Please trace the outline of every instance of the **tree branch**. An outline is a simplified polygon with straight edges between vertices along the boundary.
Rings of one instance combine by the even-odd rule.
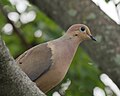
[[[0,36],[0,96],[45,96],[47,95],[43,95],[45,94],[41,92],[37,86],[36,88],[36,84],[29,79],[25,73],[21,70],[17,64],[15,64],[15,62],[13,58],[11,57],[7,48],[1,38]]]

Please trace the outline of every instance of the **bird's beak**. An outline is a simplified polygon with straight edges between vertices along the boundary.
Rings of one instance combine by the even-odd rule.
[[[91,35],[88,36],[94,41],[96,41],[96,39]]]

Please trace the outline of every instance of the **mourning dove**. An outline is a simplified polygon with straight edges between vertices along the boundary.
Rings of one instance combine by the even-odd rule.
[[[86,25],[82,24],[75,24],[71,26],[63,36],[57,39],[41,44],[38,45],[28,50],[21,55],[16,59],[17,64],[19,64],[23,71],[28,75],[30,79],[34,81],[40,89],[41,90],[45,93],[47,92],[57,85],[62,81],[66,74],[72,61],[72,60],[77,49],[79,44],[83,41],[89,39],[95,40],[91,34],[89,29]]]

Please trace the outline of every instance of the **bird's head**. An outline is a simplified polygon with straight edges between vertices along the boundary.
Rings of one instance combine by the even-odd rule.
[[[77,38],[82,41],[90,39],[96,41],[96,40],[92,35],[89,29],[86,25],[82,24],[75,24],[73,25],[68,29],[66,34],[67,34],[68,37],[72,39],[73,38]]]

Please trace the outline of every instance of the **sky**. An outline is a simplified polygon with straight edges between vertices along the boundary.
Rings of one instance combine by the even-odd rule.
[[[117,7],[114,5],[117,4],[119,2],[120,2],[120,0],[111,0],[107,3],[106,4],[105,0],[91,0],[98,6],[99,6],[102,11],[112,19],[118,24],[120,24],[120,15],[119,17],[120,13],[120,10],[119,12],[120,7],[120,3]]]

